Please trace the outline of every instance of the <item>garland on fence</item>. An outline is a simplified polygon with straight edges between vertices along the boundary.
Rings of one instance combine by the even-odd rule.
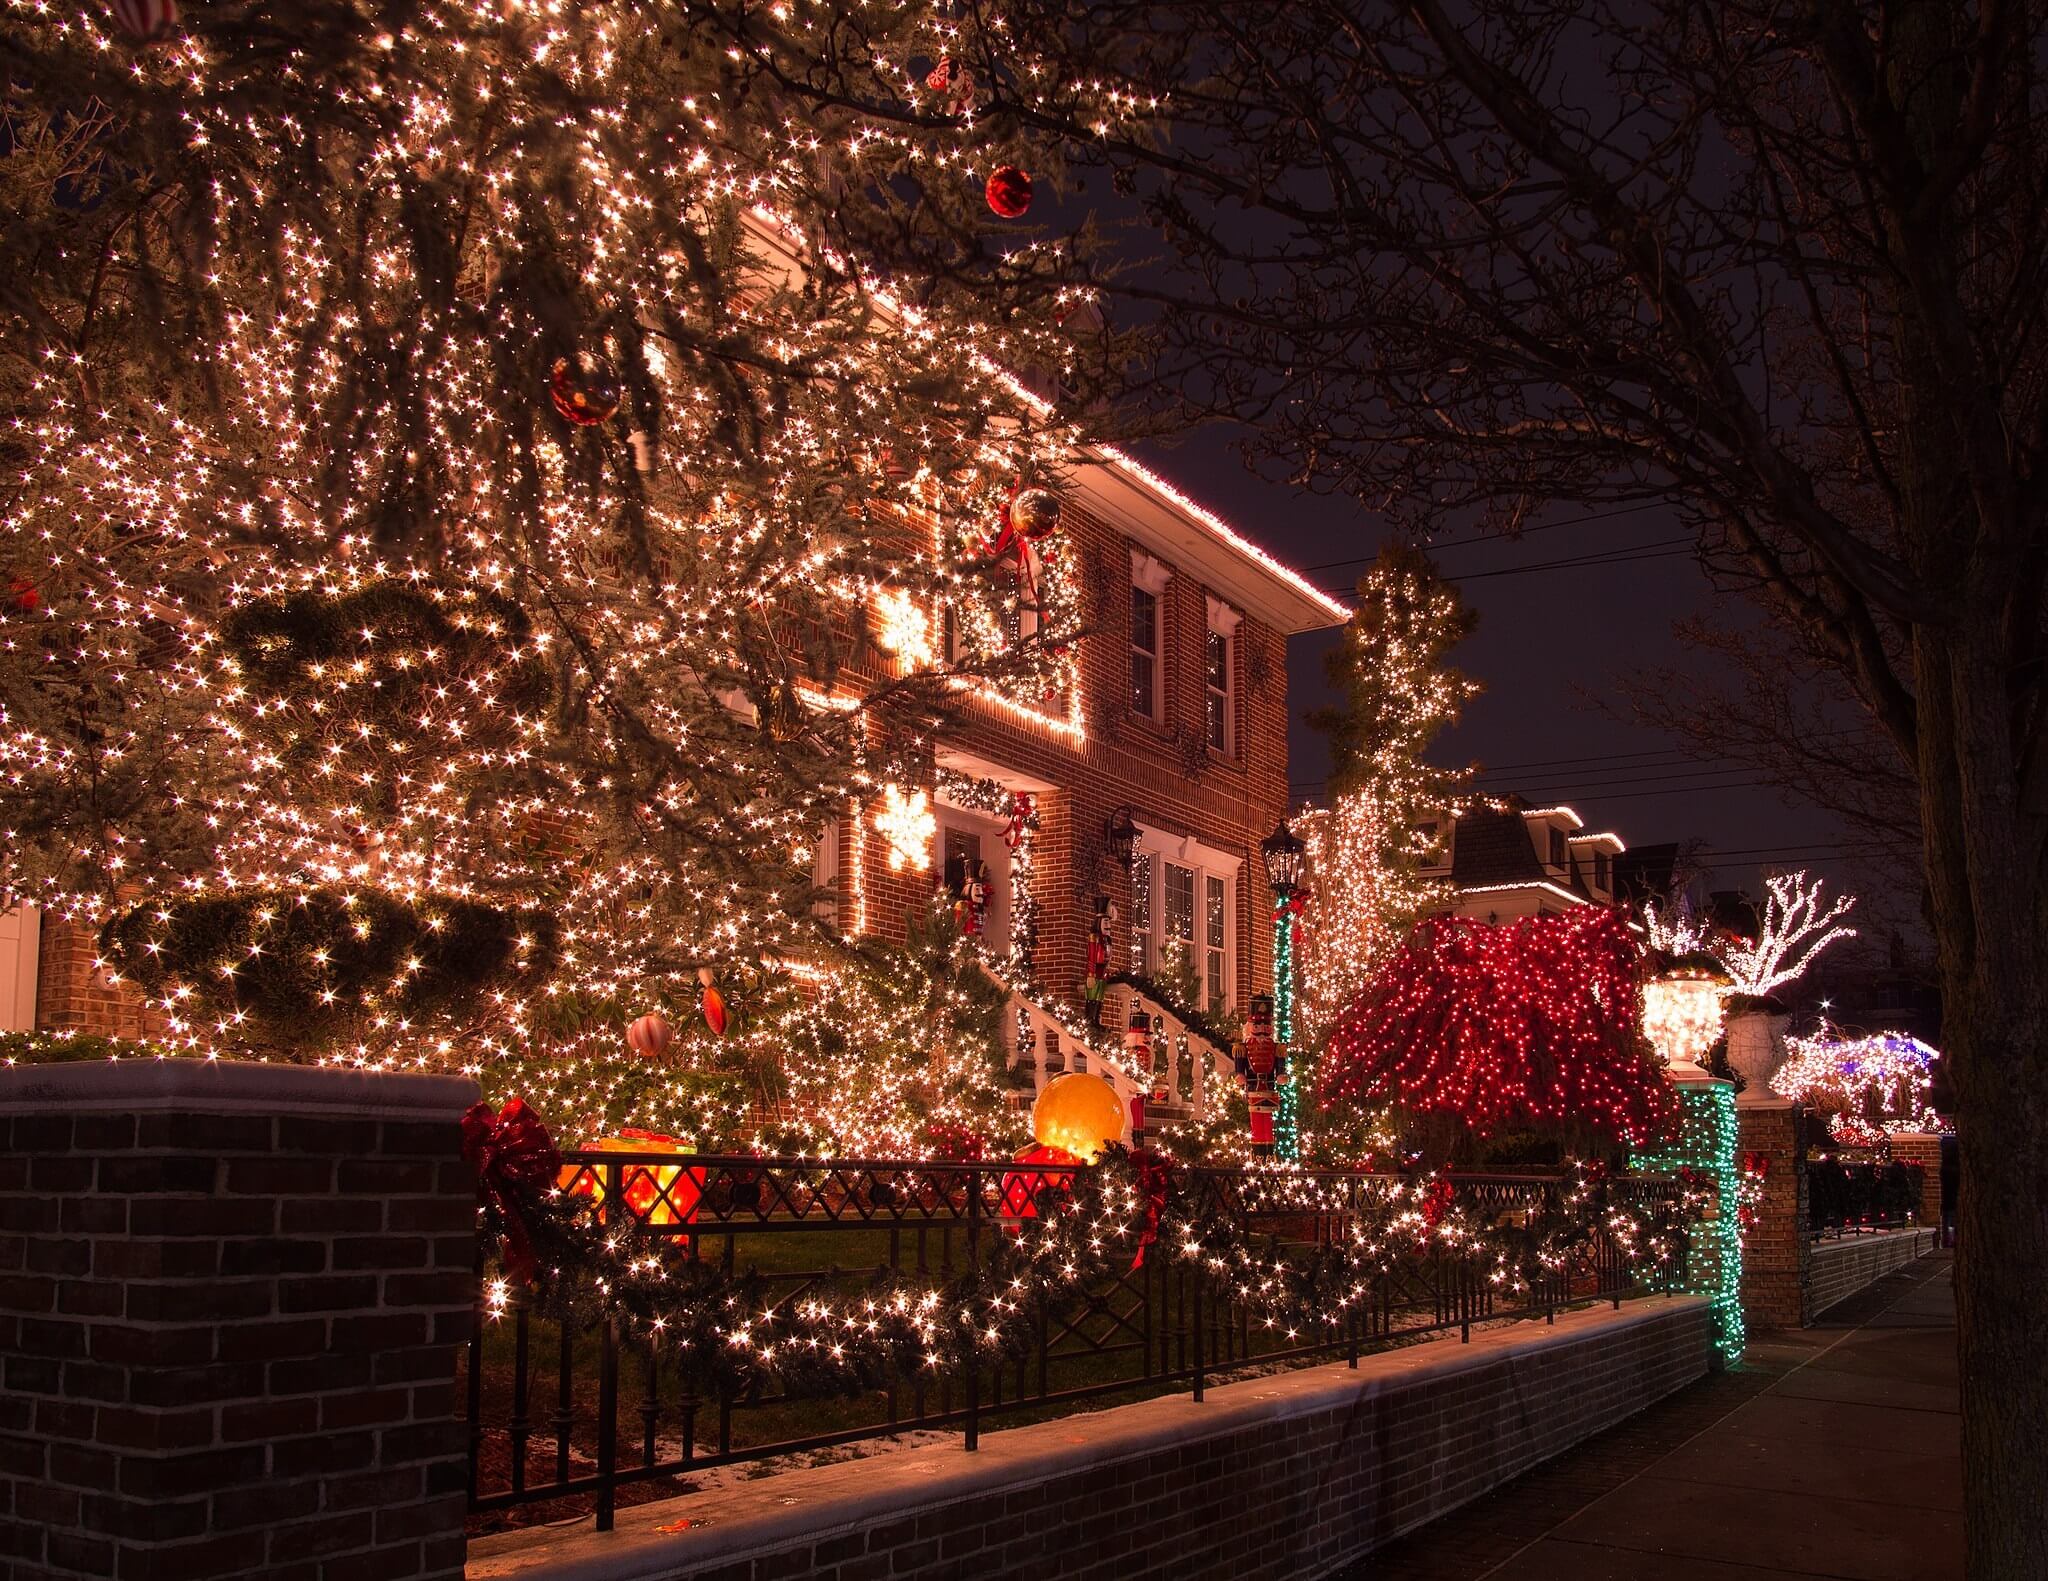
[[[1157,1154],[1112,1148],[1092,1167],[1055,1177],[1021,1166],[1004,1180],[1005,1228],[992,1224],[977,1265],[940,1282],[882,1269],[854,1296],[771,1302],[762,1276],[690,1259],[674,1237],[653,1233],[632,1212],[606,1219],[602,1204],[546,1186],[532,1154],[533,1111],[515,1099],[497,1114],[478,1104],[465,1123],[466,1151],[478,1172],[480,1227],[490,1242],[504,1241],[503,1272],[485,1287],[489,1316],[509,1311],[531,1254],[530,1307],[575,1325],[617,1320],[623,1339],[652,1349],[695,1395],[755,1399],[772,1385],[797,1395],[853,1395],[917,1373],[939,1377],[1024,1356],[1039,1320],[1081,1297],[1094,1282],[1129,1274],[1159,1248],[1197,1270],[1269,1333],[1337,1340],[1351,1314],[1369,1308],[1381,1277],[1425,1259],[1509,1299],[1528,1292],[1537,1275],[1558,1273],[1604,1232],[1648,1281],[1663,1285],[1684,1265],[1682,1225],[1701,1212],[1697,1191],[1647,1207],[1624,1200],[1597,1166],[1579,1167],[1549,1207],[1517,1208],[1489,1220],[1456,1199],[1449,1179],[1375,1180],[1376,1191],[1350,1203],[1350,1237],[1339,1244],[1283,1250],[1277,1238],[1252,1235],[1236,1217],[1198,1204],[1180,1167]],[[1296,1207],[1297,1188],[1315,1184],[1282,1169],[1257,1185],[1259,1209]]]

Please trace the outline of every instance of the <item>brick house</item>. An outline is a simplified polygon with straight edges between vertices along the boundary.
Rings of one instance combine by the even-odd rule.
[[[1154,978],[1185,961],[1208,1011],[1236,1012],[1272,982],[1270,902],[1258,847],[1288,811],[1286,638],[1341,623],[1347,611],[1204,508],[1120,452],[1094,451],[1066,480],[1056,556],[1080,589],[1082,628],[1065,693],[1025,703],[980,683],[968,687],[937,746],[931,784],[894,788],[844,819],[822,841],[816,877],[834,887],[842,931],[901,937],[910,908],[947,895],[986,863],[986,906],[978,921],[991,956],[1017,968],[1012,1055],[1033,1067],[1037,1081],[1088,1062],[1074,1042],[1087,1035],[1059,1005],[1078,1002],[1098,904],[1111,903],[1111,968]],[[1119,987],[1106,999],[1101,1027],[1114,1036],[1138,996],[1187,1070],[1192,1041],[1198,1073],[1179,1088],[1196,1106],[1220,1055],[1164,1004]],[[858,691],[894,675],[884,641],[847,678]],[[1021,841],[1011,821],[1023,796],[1037,822]],[[1127,866],[1111,828],[1120,818],[1133,830]],[[927,615],[935,640],[950,640],[944,611]],[[874,610],[876,626],[904,613]]]
[[[1510,797],[1496,804],[1469,806],[1449,818],[1446,826],[1425,831],[1439,840],[1441,860],[1423,870],[1426,877],[1448,881],[1456,890],[1453,913],[1489,923],[1557,913],[1580,904],[1612,905],[1616,896],[1616,859],[1626,849],[1619,836],[1607,831],[1587,831],[1580,816],[1568,806],[1531,807],[1521,797]]]

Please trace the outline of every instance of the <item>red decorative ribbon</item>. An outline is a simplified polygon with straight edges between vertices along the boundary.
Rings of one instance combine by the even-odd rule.
[[[1007,825],[1002,835],[1005,845],[1013,850],[1021,843],[1027,823],[1035,809],[1035,799],[1031,792],[1019,791],[1014,794]]]
[[[1441,1179],[1434,1182],[1425,1194],[1421,1209],[1422,1216],[1426,1226],[1433,1229],[1450,1209],[1454,1200],[1455,1190],[1451,1182]]]
[[[1148,1248],[1157,1241],[1159,1224],[1165,1206],[1172,1165],[1165,1156],[1149,1150],[1136,1150],[1131,1153],[1130,1158],[1137,1171],[1137,1184],[1145,1204],[1145,1219],[1131,1267],[1134,1272],[1144,1266]]]
[[[477,1102],[461,1118],[464,1156],[477,1177],[479,1202],[496,1212],[504,1228],[504,1267],[510,1277],[529,1283],[539,1266],[523,1211],[530,1193],[554,1185],[563,1163],[543,1121],[522,1099],[514,1097],[494,1114],[487,1103]]]

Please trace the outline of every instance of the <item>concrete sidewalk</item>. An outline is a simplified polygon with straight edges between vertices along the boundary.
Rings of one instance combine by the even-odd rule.
[[[1938,1252],[1913,1263],[1838,1307],[1812,1329],[1755,1337],[1741,1365],[1702,1383],[1354,1566],[1343,1581],[1834,1581],[1951,1581],[1962,1573],[1959,1425],[1951,1257]]]

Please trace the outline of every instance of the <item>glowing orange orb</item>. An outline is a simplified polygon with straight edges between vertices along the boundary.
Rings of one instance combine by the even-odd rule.
[[[1125,1132],[1125,1107],[1108,1081],[1089,1073],[1070,1073],[1056,1077],[1043,1088],[1032,1107],[1033,1135],[1040,1144],[1068,1152],[1084,1162],[1093,1162],[1107,1143],[1120,1140]]]

